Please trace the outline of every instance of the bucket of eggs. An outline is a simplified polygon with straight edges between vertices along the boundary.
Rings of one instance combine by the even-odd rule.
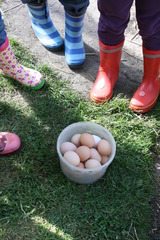
[[[116,151],[116,144],[114,139],[111,133],[105,128],[98,124],[90,122],[78,122],[70,125],[65,128],[60,134],[57,141],[57,151],[60,161],[61,170],[66,177],[72,181],[81,184],[91,184],[95,182],[102,177],[105,173],[108,167],[114,159]]]

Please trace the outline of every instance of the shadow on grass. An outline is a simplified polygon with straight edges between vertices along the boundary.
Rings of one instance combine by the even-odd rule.
[[[139,137],[139,133],[147,131],[145,124],[135,125],[135,134],[127,119],[123,129],[115,124],[117,117],[121,115],[130,115],[129,111],[120,113],[118,107],[110,111],[110,116],[106,116],[106,122],[103,122],[100,111],[104,111],[105,107],[100,107],[90,108],[89,103],[73,93],[68,89],[68,85],[56,77],[47,67],[43,67],[42,71],[44,74],[46,81],[44,88],[39,91],[35,92],[24,89],[16,82],[11,85],[9,89],[9,96],[4,92],[5,97],[1,103],[0,108],[0,113],[1,117],[0,121],[1,131],[14,131],[19,135],[22,141],[22,147],[20,152],[16,155],[8,157],[1,157],[0,164],[1,173],[0,180],[0,196],[1,206],[0,210],[1,222],[1,233],[2,239],[53,239],[57,240],[86,239],[127,239],[133,239],[136,235],[135,228],[140,239],[146,239],[146,232],[150,219],[150,207],[148,203],[150,200],[152,190],[151,165],[149,158],[146,160],[147,155],[142,145],[138,145]],[[62,174],[56,150],[56,144],[59,133],[68,125],[74,122],[90,120],[96,116],[97,116],[95,121],[113,127],[114,136],[117,143],[117,151],[116,156],[113,162],[102,179],[91,185],[79,185],[71,182]],[[128,137],[133,134],[133,141],[124,141],[123,138]],[[148,138],[152,137],[148,126]],[[156,119],[157,107],[153,113]],[[131,114],[131,119],[134,119],[134,114]],[[144,143],[144,148],[149,146]],[[108,123],[114,119],[113,123]]]

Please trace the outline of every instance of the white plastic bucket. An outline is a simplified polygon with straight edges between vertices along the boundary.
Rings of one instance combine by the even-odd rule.
[[[57,141],[57,151],[60,161],[60,163],[61,169],[64,175],[70,180],[80,184],[90,184],[95,182],[102,177],[105,173],[109,165],[110,165],[114,158],[116,153],[116,144],[114,139],[111,133],[106,129],[98,124],[90,122],[78,122],[70,125],[65,128],[60,134]],[[109,157],[109,160],[103,165],[97,168],[87,169],[82,169],[74,166],[64,159],[61,153],[60,149],[61,143],[71,141],[72,136],[76,134],[80,134],[86,132],[87,132],[93,135],[96,135],[103,139],[105,139],[110,142],[112,149],[112,151]]]

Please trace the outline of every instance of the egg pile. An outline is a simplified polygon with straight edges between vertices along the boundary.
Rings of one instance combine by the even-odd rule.
[[[70,142],[65,142],[61,144],[60,149],[61,152],[65,160],[69,162],[73,165],[80,168],[87,168],[85,169],[91,168],[95,168],[99,167],[107,162],[111,153],[112,149],[110,144],[107,140],[103,139],[96,135],[92,135],[89,133],[85,132],[85,133],[73,135]]]

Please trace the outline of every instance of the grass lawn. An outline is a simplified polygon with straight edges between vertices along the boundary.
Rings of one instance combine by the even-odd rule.
[[[57,74],[45,65],[39,66],[35,65],[36,59],[19,44],[12,39],[11,43],[17,59],[24,65],[41,71],[46,81],[44,87],[39,91],[28,90],[16,82],[4,76],[0,75],[0,131],[9,131],[17,133],[22,141],[22,148],[18,154],[7,157],[0,157],[0,239],[5,240],[108,240],[148,240],[151,227],[151,207],[150,202],[153,198],[154,192],[153,164],[152,157],[157,154],[160,131],[160,98],[152,111],[144,115],[133,114],[128,107],[129,99],[120,95],[113,98],[110,102],[100,106],[83,99],[76,93],[71,91],[69,83],[57,78]],[[68,180],[61,171],[56,150],[57,137],[62,130],[71,123],[79,121],[91,121],[99,124],[109,129],[114,136],[117,146],[116,156],[103,178],[91,185],[79,185]]]

